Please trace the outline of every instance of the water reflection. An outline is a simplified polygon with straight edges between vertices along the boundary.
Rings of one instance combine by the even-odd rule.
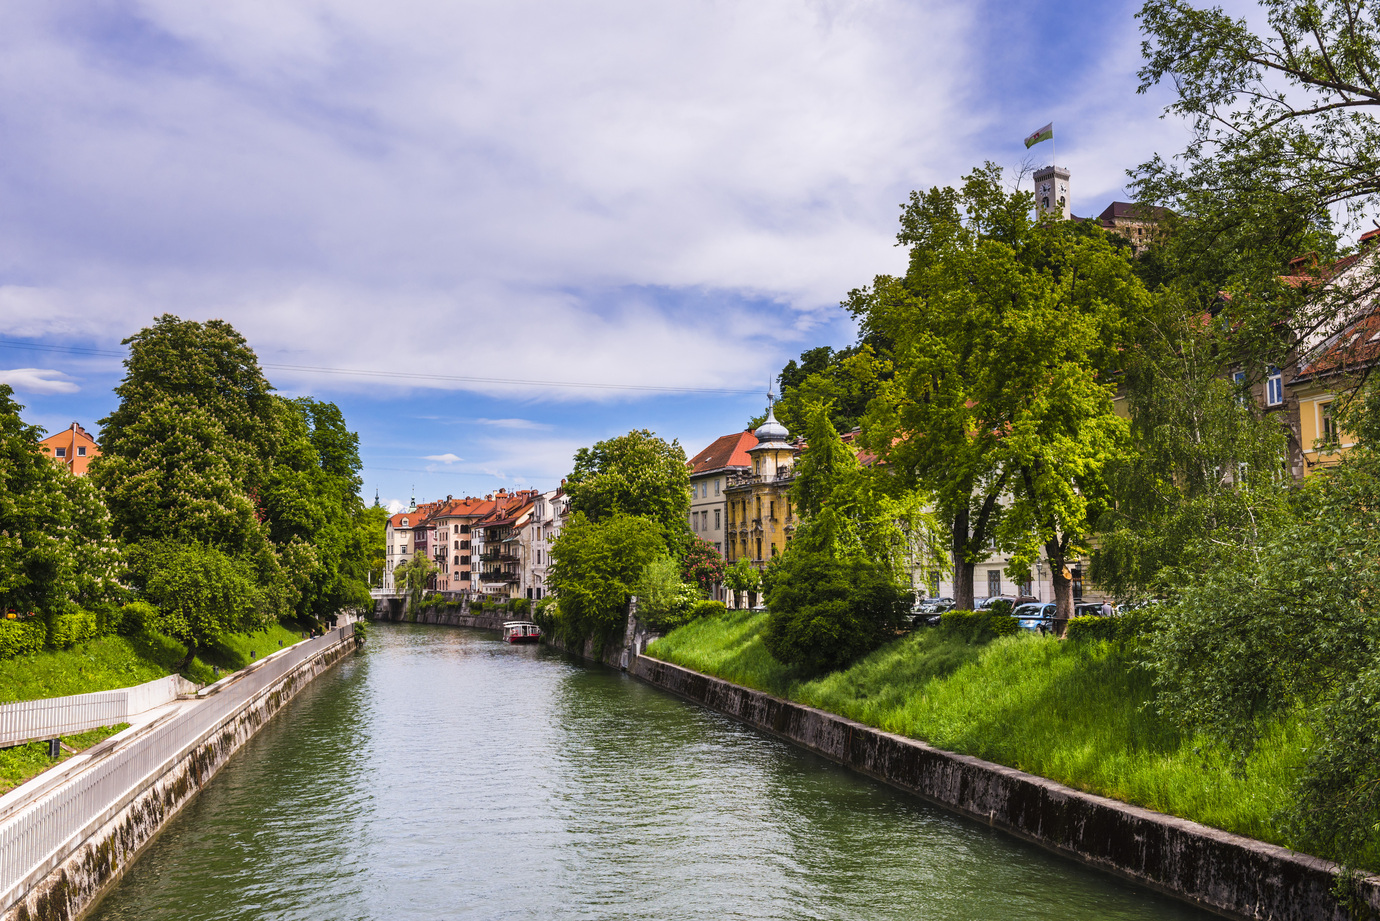
[[[581,666],[544,648],[506,646],[493,634],[433,627],[386,627],[372,631],[369,649],[314,682],[232,760],[204,793],[173,822],[93,916],[99,919],[409,919],[608,918],[1129,919],[1209,917],[943,812],[608,670]]]

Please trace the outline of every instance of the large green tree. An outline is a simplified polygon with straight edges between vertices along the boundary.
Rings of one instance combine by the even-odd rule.
[[[1041,553],[1049,559],[1060,617],[1073,614],[1071,561],[1087,552],[1092,525],[1107,501],[1106,467],[1125,450],[1126,424],[1112,406],[1129,319],[1145,310],[1149,299],[1128,258],[1095,224],[1036,219],[1030,195],[1005,190],[999,168],[989,164],[968,174],[960,190],[945,187],[914,194],[904,210],[898,241],[910,248],[910,266],[904,279],[880,277],[869,290],[853,293],[849,305],[866,330],[879,330],[894,342],[894,378],[882,386],[864,424],[864,440],[900,479],[929,493],[948,532],[958,604],[972,605],[974,567],[994,542],[1012,553],[1013,569],[1024,569]]]
[[[559,600],[559,628],[568,641],[579,643],[590,637],[607,639],[623,626],[627,604],[649,564],[667,554],[664,529],[650,518],[616,512],[595,520],[582,511],[575,511],[552,546],[548,584]]]
[[[574,467],[565,484],[572,513],[581,512],[594,522],[620,514],[645,517],[663,527],[668,535],[688,532],[689,478],[686,455],[677,441],[667,442],[648,430],[634,430],[625,435],[598,442],[591,448],[582,448],[575,454]]]
[[[123,592],[120,582],[123,565],[117,542],[112,538],[110,516],[88,479],[76,477],[41,453],[38,442],[42,430],[23,422],[9,385],[0,384],[0,617],[8,609],[42,614],[49,619],[78,607],[90,609],[117,600]]]

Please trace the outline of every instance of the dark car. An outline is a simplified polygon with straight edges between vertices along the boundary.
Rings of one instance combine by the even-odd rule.
[[[943,613],[954,609],[954,602],[952,598],[947,597],[924,598],[914,606],[913,624],[917,625],[939,626]]]
[[[1103,606],[1101,602],[1084,602],[1075,605],[1074,616],[1104,616]]]

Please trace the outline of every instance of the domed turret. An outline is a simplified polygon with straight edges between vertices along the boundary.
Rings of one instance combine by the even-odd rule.
[[[786,427],[777,421],[774,416],[774,407],[770,405],[767,418],[762,425],[758,427],[754,433],[760,445],[769,442],[784,442],[790,437]]]

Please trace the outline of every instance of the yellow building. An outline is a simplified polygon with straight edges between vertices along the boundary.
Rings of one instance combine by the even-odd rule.
[[[755,432],[758,443],[747,452],[752,465],[748,472],[728,475],[725,493],[726,510],[725,557],[730,564],[739,559],[747,559],[758,569],[783,552],[793,536],[797,522],[790,502],[790,493],[797,451],[785,427],[775,420],[773,411],[770,407],[767,419]]]

